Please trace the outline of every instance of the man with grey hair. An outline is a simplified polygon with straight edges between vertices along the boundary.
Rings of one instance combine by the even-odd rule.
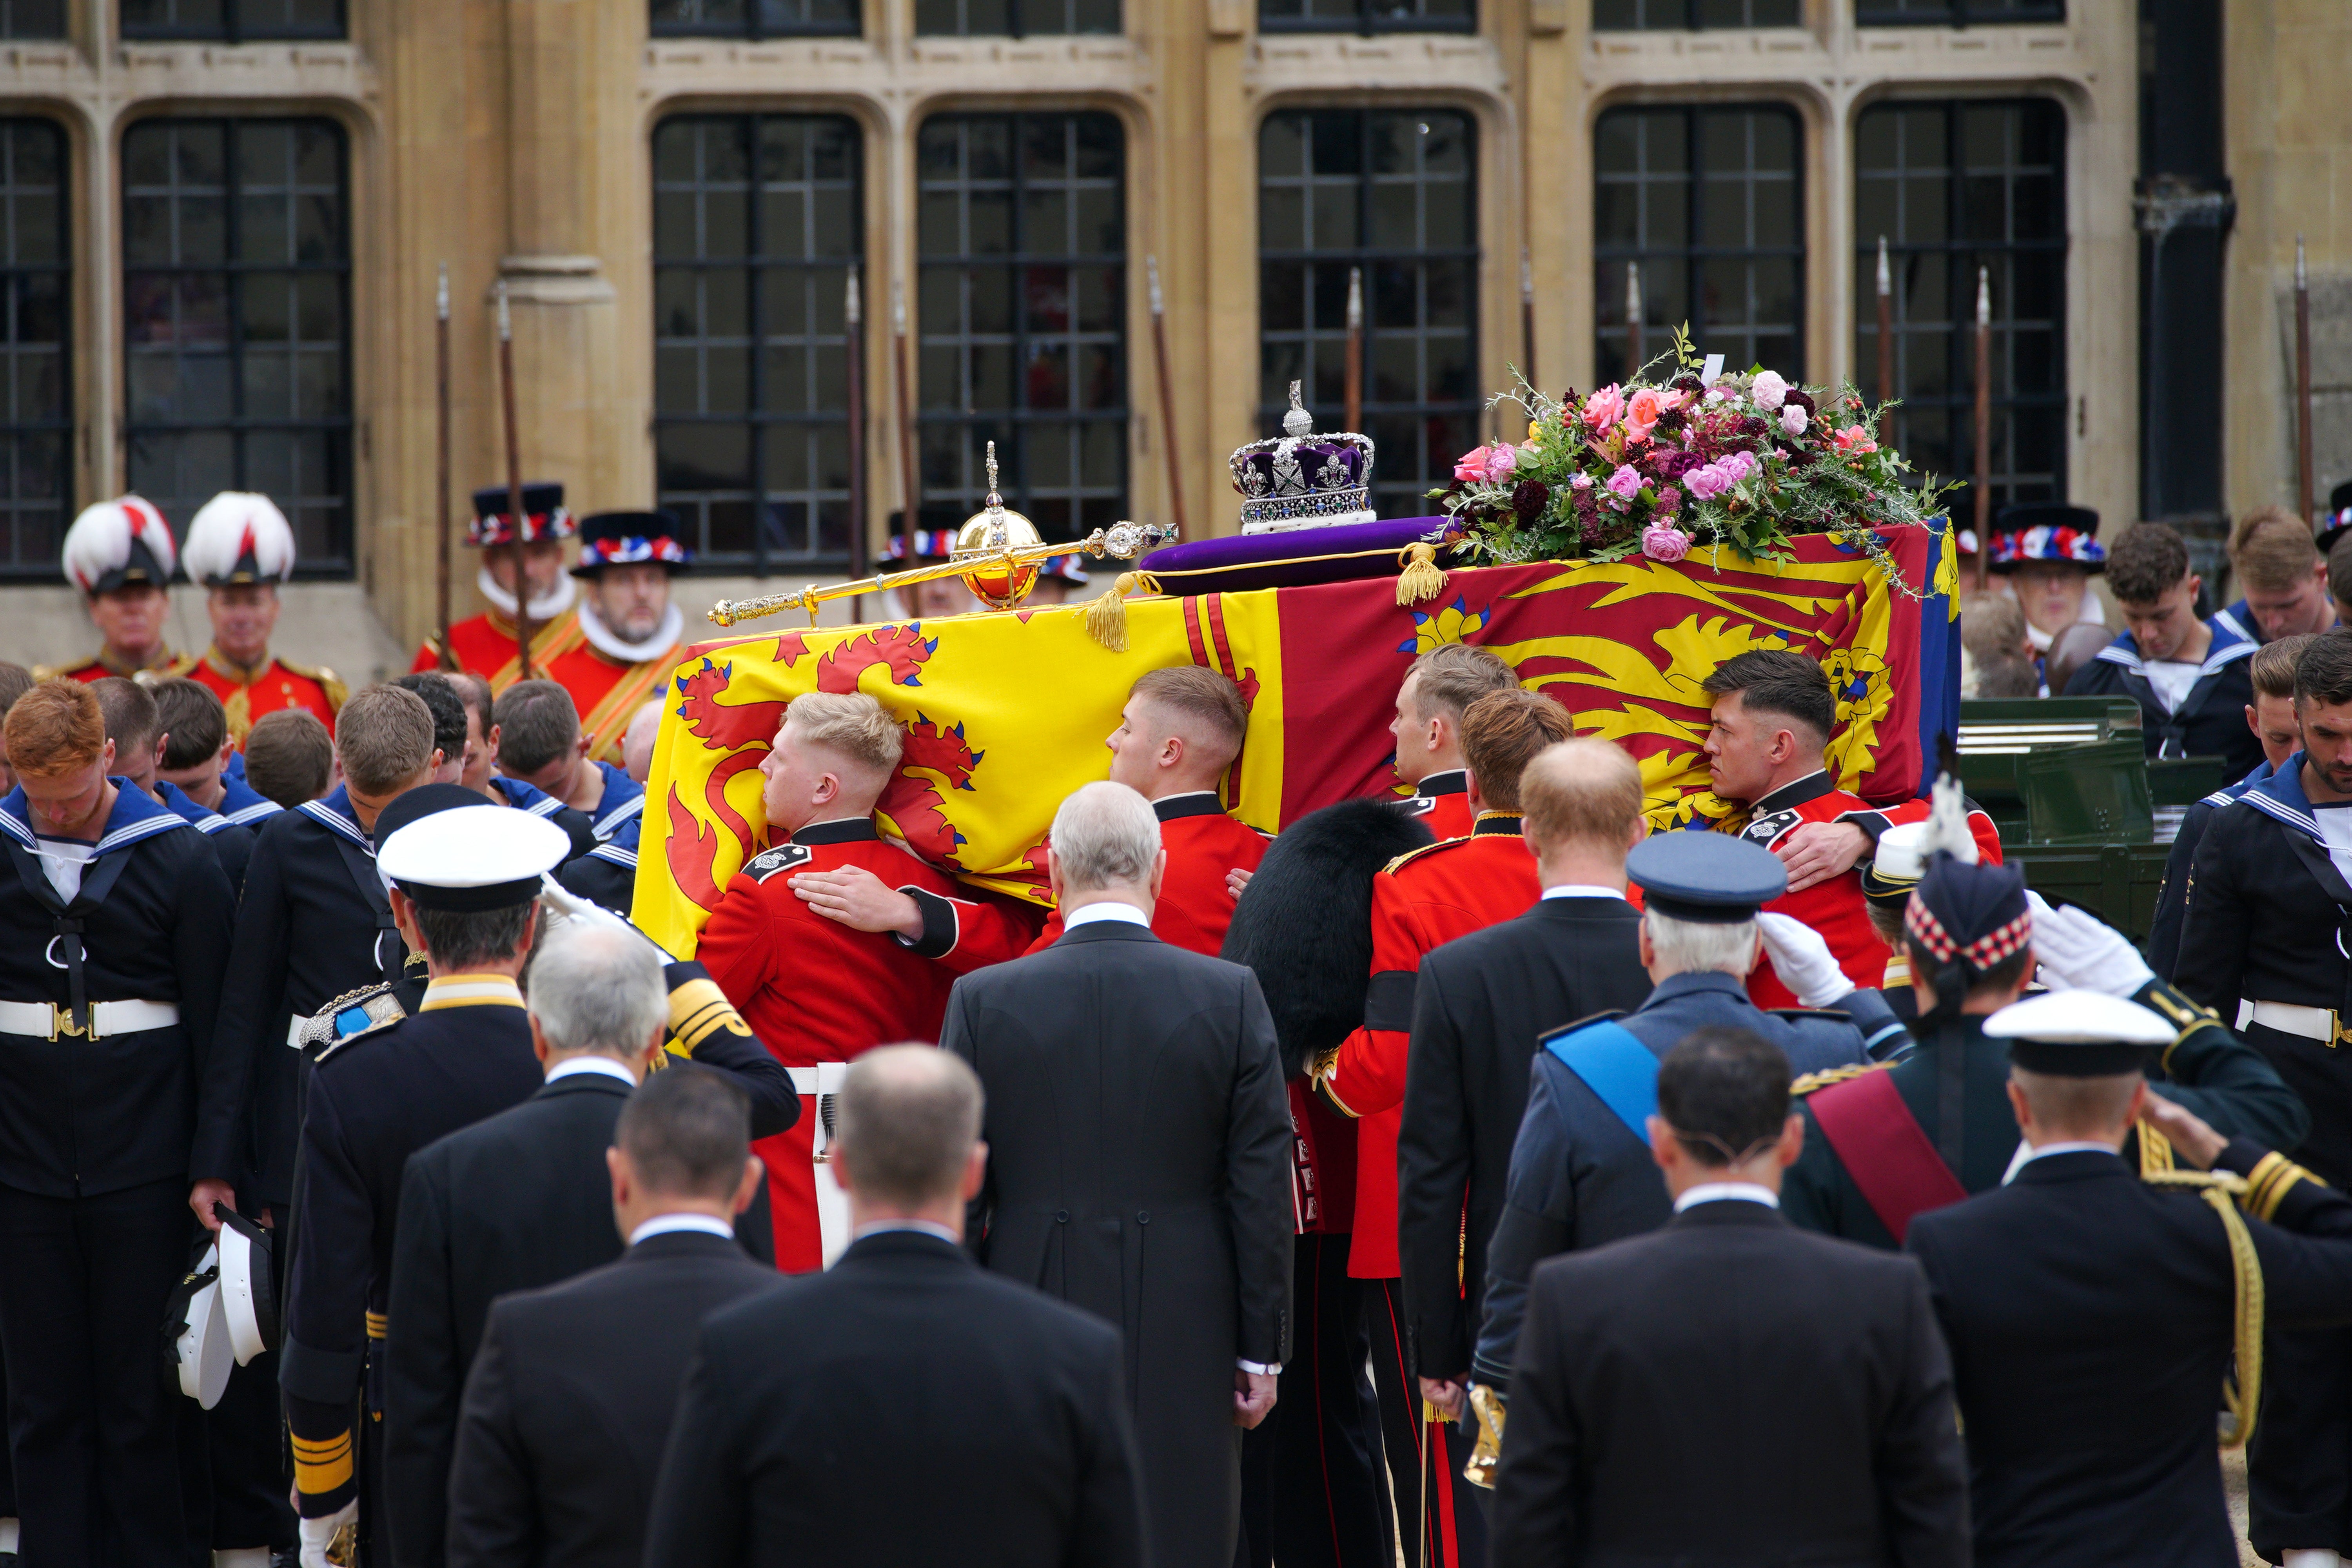
[[[1160,941],[1150,924],[1167,864],[1151,805],[1131,787],[1107,782],[1086,785],[1065,800],[1053,823],[1048,871],[1066,933],[1046,950],[960,978],[949,999],[940,1044],[971,1063],[987,1092],[985,1177],[972,1205],[973,1247],[983,1263],[1122,1325],[1126,1333],[1125,1391],[1136,1414],[1150,1537],[1159,1568],[1229,1568],[1238,1531],[1240,1431],[1265,1419],[1289,1341],[1288,1293],[1295,1218],[1290,1190],[1290,1131],[1273,1021],[1252,972]]]
[[[1139,1568],[1147,1554],[1134,1433],[1126,1413],[1118,1335],[1099,1320],[976,1268],[961,1247],[966,1204],[984,1181],[981,1083],[962,1060],[923,1045],[890,1045],[867,1052],[847,1069],[837,1100],[834,1156],[856,1238],[833,1267],[712,1315],[688,1368],[657,1482],[644,1561],[648,1568],[706,1568],[855,1561],[866,1568],[925,1568],[953,1560]],[[844,1412],[851,1412],[859,1475],[921,1479],[921,1507],[887,1486],[836,1485]]]
[[[437,1568],[444,1561],[445,1514],[461,1394],[494,1299],[514,1290],[549,1285],[612,1261],[621,1251],[610,1205],[606,1159],[624,1105],[663,1051],[675,1005],[663,952],[618,920],[572,918],[532,953],[527,1002],[532,1047],[546,1078],[530,1100],[424,1147],[406,1162],[394,1247],[388,1320],[402,1326],[389,1337],[385,1380],[386,1472],[391,1538],[401,1568]],[[761,1132],[787,1126],[799,1109],[787,1078],[750,1035],[721,1028],[692,1037],[695,1058],[721,1072],[761,1108]],[[677,986],[687,1011],[713,988],[706,978]]]

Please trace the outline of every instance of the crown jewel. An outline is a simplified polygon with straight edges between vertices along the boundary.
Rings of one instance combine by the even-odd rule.
[[[1370,521],[1377,520],[1369,501],[1369,485],[1375,455],[1374,442],[1359,433],[1314,434],[1312,418],[1301,403],[1301,382],[1289,384],[1290,408],[1283,416],[1284,436],[1254,442],[1234,450],[1228,463],[1236,490],[1245,498],[1240,510],[1244,533],[1250,533]]]

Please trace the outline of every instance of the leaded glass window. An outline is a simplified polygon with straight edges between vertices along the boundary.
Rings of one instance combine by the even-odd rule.
[[[0,120],[0,365],[5,365],[5,424],[0,424],[0,573],[53,577],[71,506],[71,384],[69,372],[69,243],[67,226],[68,154],[64,132],[55,122],[40,119]]]
[[[66,35],[66,16],[65,0],[0,0],[0,38],[17,40],[62,39]]]
[[[1471,32],[1476,29],[1475,0],[1259,0],[1259,28],[1265,32],[1341,32],[1366,35],[1402,32]]]
[[[182,526],[212,494],[228,488],[268,494],[292,523],[305,574],[347,574],[352,564],[349,209],[344,132],[325,119],[168,119],[136,122],[121,142],[128,483]]]
[[[1595,30],[1689,30],[1801,26],[1801,0],[1593,0],[1592,25]]]
[[[1976,24],[2062,22],[2066,18],[2063,0],[1855,0],[1855,22],[1862,26],[1959,26]]]
[[[847,421],[845,292],[849,269],[862,264],[863,216],[859,131],[846,116],[698,115],[667,119],[655,131],[656,447],[660,503],[679,514],[692,547],[706,563],[763,572],[773,564],[846,561],[851,551],[850,466],[856,458]]]
[[[1990,270],[1991,331],[1991,474],[1995,508],[2013,500],[2064,498],[2066,387],[2063,315],[2067,244],[2063,174],[2066,129],[2063,110],[2047,100],[1885,102],[1863,112],[1856,135],[1854,363],[1874,382],[1878,351],[1874,284],[1876,241],[1885,236],[1892,267],[1895,408],[1890,438],[1916,468],[1967,481],[1974,473],[1975,323],[1978,268]],[[1968,515],[1973,501],[1954,498],[1954,516]]]
[[[1803,375],[1803,247],[1801,124],[1793,110],[1769,105],[1642,108],[1612,110],[1601,116],[1595,133],[1596,377],[1608,382],[1629,374],[1628,264],[1637,265],[1643,310],[1642,363],[1669,351],[1674,330],[1687,322],[1696,346],[1739,370],[1759,363],[1795,381]]]
[[[1126,500],[1128,401],[1123,134],[1118,120],[1102,112],[936,115],[919,132],[919,429],[922,500],[963,513],[978,510],[985,495],[984,443],[996,441],[1006,501],[1030,517],[1047,539],[1071,539],[1119,518]]]
[[[976,36],[1016,37],[1048,35],[1115,35],[1121,31],[1120,0],[915,0],[915,31],[921,36]]]
[[[343,38],[347,33],[342,0],[121,0],[121,23],[124,38],[152,41],[199,40],[234,44],[258,40]],[[28,0],[10,0],[20,11],[26,8]]]
[[[1349,269],[1362,269],[1364,310],[1363,431],[1376,442],[1372,503],[1385,516],[1423,516],[1429,489],[1450,480],[1454,458],[1477,443],[1481,401],[1476,353],[1478,261],[1475,128],[1469,115],[1454,110],[1316,110],[1277,111],[1265,121],[1260,139],[1261,434],[1278,434],[1289,381],[1301,380],[1318,429],[1337,430],[1344,413]]]
[[[802,36],[856,36],[862,30],[859,0],[650,0],[649,31],[655,37],[730,37],[754,39]]]

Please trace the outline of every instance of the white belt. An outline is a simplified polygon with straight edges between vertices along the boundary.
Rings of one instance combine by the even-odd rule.
[[[302,1032],[310,1020],[308,1016],[297,1014],[290,1016],[286,1042],[289,1047],[300,1049],[302,1042]]]
[[[838,1093],[848,1067],[847,1063],[824,1063],[813,1067],[796,1067],[788,1068],[796,1094],[803,1096]]]
[[[178,1024],[180,1014],[176,1004],[142,1000],[100,1001],[89,1005],[90,1021],[87,1030],[74,1024],[68,1013],[51,1003],[0,1002],[0,1034],[42,1038],[54,1042],[62,1036],[94,1038],[165,1028]]]
[[[2315,1006],[2242,998],[2237,1014],[2237,1027],[2242,1031],[2250,1021],[2268,1028],[2317,1042],[2334,1048],[2344,1037],[2336,1011]]]

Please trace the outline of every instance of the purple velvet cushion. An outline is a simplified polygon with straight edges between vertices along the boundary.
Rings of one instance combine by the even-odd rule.
[[[1184,595],[1371,579],[1399,574],[1397,552],[1453,525],[1449,517],[1424,517],[1194,541],[1161,548],[1142,559],[1141,569],[1155,574],[1197,571],[1201,574],[1165,578],[1162,586],[1171,595]]]

